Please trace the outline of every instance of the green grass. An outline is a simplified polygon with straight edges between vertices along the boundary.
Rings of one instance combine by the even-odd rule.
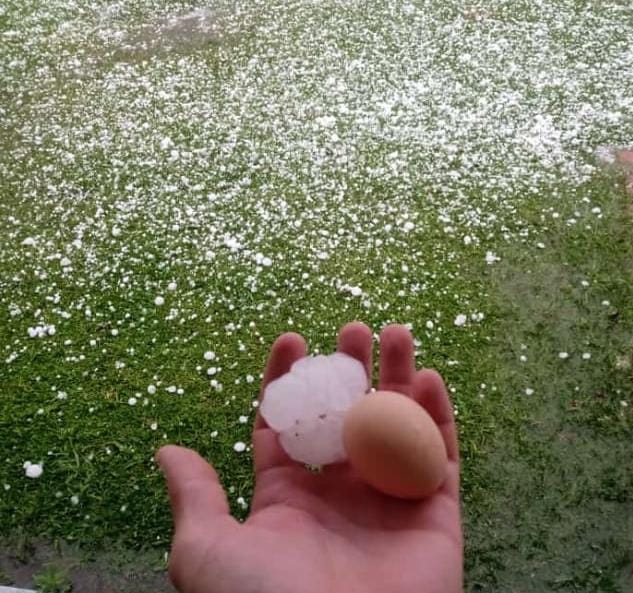
[[[248,442],[260,377],[270,345],[282,331],[299,331],[314,351],[332,351],[340,325],[359,318],[377,331],[390,322],[412,324],[418,364],[438,368],[449,384],[456,407],[462,453],[467,585],[471,591],[625,591],[630,584],[631,540],[631,369],[633,349],[631,224],[621,177],[600,167],[592,153],[599,146],[631,143],[633,83],[623,77],[633,20],[623,3],[490,3],[483,12],[457,2],[378,3],[326,2],[216,3],[215,12],[203,15],[214,34],[170,32],[168,18],[199,8],[198,3],[132,1],[78,11],[62,2],[9,2],[0,14],[0,113],[5,131],[0,140],[0,523],[9,541],[37,537],[74,542],[95,554],[111,545],[167,551],[171,528],[164,487],[152,456],[166,442],[192,446],[213,462],[227,488],[233,512],[243,518],[252,491],[251,452],[234,453],[235,441]],[[39,323],[56,325],[53,337],[28,338],[28,330]],[[44,463],[40,479],[25,478],[23,462]],[[455,327],[457,314],[484,314],[484,319]],[[364,295],[353,298],[346,287],[361,286]],[[211,363],[202,357],[209,349],[218,355]],[[487,251],[501,258],[487,265]]]

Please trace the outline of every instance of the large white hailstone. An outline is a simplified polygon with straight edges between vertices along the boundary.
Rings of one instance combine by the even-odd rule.
[[[368,380],[364,366],[356,359],[341,352],[327,356],[305,357],[294,363],[289,372],[269,384],[266,388],[260,409],[263,417],[271,428],[280,434],[280,444],[293,460],[312,465],[322,465],[343,461],[346,457],[342,435],[343,419],[346,411],[368,391]]]

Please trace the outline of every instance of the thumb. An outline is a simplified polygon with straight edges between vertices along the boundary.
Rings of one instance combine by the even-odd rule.
[[[176,530],[187,525],[198,525],[212,523],[229,516],[229,508],[226,495],[219,481],[216,471],[197,453],[189,449],[171,445],[160,448],[157,454],[157,460],[165,476]]]

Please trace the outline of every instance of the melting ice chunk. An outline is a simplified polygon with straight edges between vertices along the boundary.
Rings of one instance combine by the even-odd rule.
[[[342,432],[344,413],[368,391],[368,379],[364,367],[357,359],[342,353],[335,353],[328,356],[305,357],[294,363],[290,371],[267,386],[260,409],[263,417],[271,428],[280,433],[280,443],[291,458],[304,463],[315,465],[323,465],[345,460],[346,455],[343,447]]]

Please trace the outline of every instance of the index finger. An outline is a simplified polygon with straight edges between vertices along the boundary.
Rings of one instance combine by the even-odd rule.
[[[259,397],[260,402],[262,401],[265,389],[268,384],[288,372],[294,362],[306,356],[307,352],[306,342],[302,336],[293,332],[289,332],[282,335],[276,340],[271,348],[263,379]],[[255,430],[266,427],[266,424],[258,410],[255,422]]]

